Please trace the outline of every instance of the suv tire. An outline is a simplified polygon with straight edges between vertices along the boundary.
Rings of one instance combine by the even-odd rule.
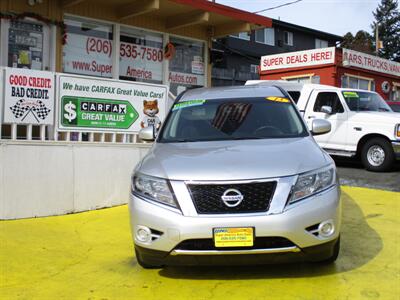
[[[377,137],[379,138],[373,138],[367,141],[364,145],[361,150],[361,159],[363,164],[366,169],[370,171],[381,172],[390,170],[392,167],[395,159],[394,152],[390,143],[386,139]]]

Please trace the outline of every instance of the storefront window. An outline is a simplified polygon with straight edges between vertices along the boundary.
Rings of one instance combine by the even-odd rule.
[[[66,25],[67,37],[66,43],[63,48],[63,72],[69,73],[107,77],[112,78],[112,46],[113,35],[112,26],[92,21],[76,18],[66,17],[64,21]]]
[[[293,46],[293,34],[294,33],[285,31],[284,34],[284,44],[286,45]]]
[[[364,90],[369,90],[369,83],[370,81],[362,79],[359,79],[359,87],[357,88]]]
[[[275,45],[275,33],[274,28],[263,28],[265,29],[260,29],[255,31],[255,41],[261,43],[273,46]]]
[[[169,75],[170,91],[176,95],[189,88],[200,87],[205,85],[205,82],[204,43],[181,39],[179,38],[171,37],[170,40],[175,49],[175,53],[170,60],[169,67]]]
[[[250,41],[250,33],[248,32],[239,32],[241,33],[233,34],[230,36],[245,40]]]
[[[354,89],[358,89],[358,79],[353,77],[350,77],[349,80],[349,87]]]
[[[122,28],[121,27],[119,61],[119,73],[120,79],[138,81],[142,81],[156,83],[162,83],[163,75],[163,63],[164,56],[162,35],[160,34],[150,33],[142,30]]]
[[[323,48],[327,48],[328,46],[328,41],[319,39],[316,38],[315,41],[315,47],[316,49]]]
[[[23,20],[10,20],[8,26],[8,45],[7,66],[15,68],[23,68],[39,70],[48,70],[48,45],[45,44],[45,35],[48,34],[48,29],[46,25],[36,22],[31,22]]]
[[[396,85],[396,83],[393,87],[392,92],[391,90],[390,100],[393,101],[400,101],[400,85]]]
[[[356,89],[369,90],[374,91],[375,89],[375,83],[373,79],[357,77],[355,76],[344,75],[343,77],[342,75],[341,86],[343,88],[349,88]]]

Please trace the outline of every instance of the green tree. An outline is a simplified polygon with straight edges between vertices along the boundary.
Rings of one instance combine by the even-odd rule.
[[[398,7],[398,0],[382,0],[373,14],[375,19],[371,26],[373,30],[374,34],[374,40],[376,40],[376,32],[375,30],[378,23],[378,30],[379,40],[383,42],[383,48],[378,50],[378,55],[381,57],[399,62],[400,62],[400,11]]]
[[[357,32],[355,36],[353,36],[351,32],[348,32],[348,33],[344,35],[343,40],[341,44],[341,47],[370,54],[373,54],[374,50],[373,39],[371,35],[368,32],[361,30]]]
[[[341,43],[341,47],[343,48],[352,49],[354,37],[352,33],[350,31],[343,36],[343,39]]]

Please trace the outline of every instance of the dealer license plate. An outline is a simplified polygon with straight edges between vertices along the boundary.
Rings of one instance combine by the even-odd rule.
[[[253,246],[254,236],[254,231],[252,227],[247,227],[245,228],[214,228],[213,230],[215,247],[246,247]]]

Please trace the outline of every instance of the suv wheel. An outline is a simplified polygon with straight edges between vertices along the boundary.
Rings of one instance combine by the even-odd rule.
[[[374,138],[367,141],[364,145],[361,151],[361,159],[364,166],[367,170],[378,172],[386,171],[390,170],[393,165],[394,161],[394,153],[392,148],[389,142],[383,138]]]
[[[156,269],[163,268],[163,265],[153,264],[144,260],[137,249],[135,249],[135,253],[136,259],[138,263],[142,268],[147,269]]]

